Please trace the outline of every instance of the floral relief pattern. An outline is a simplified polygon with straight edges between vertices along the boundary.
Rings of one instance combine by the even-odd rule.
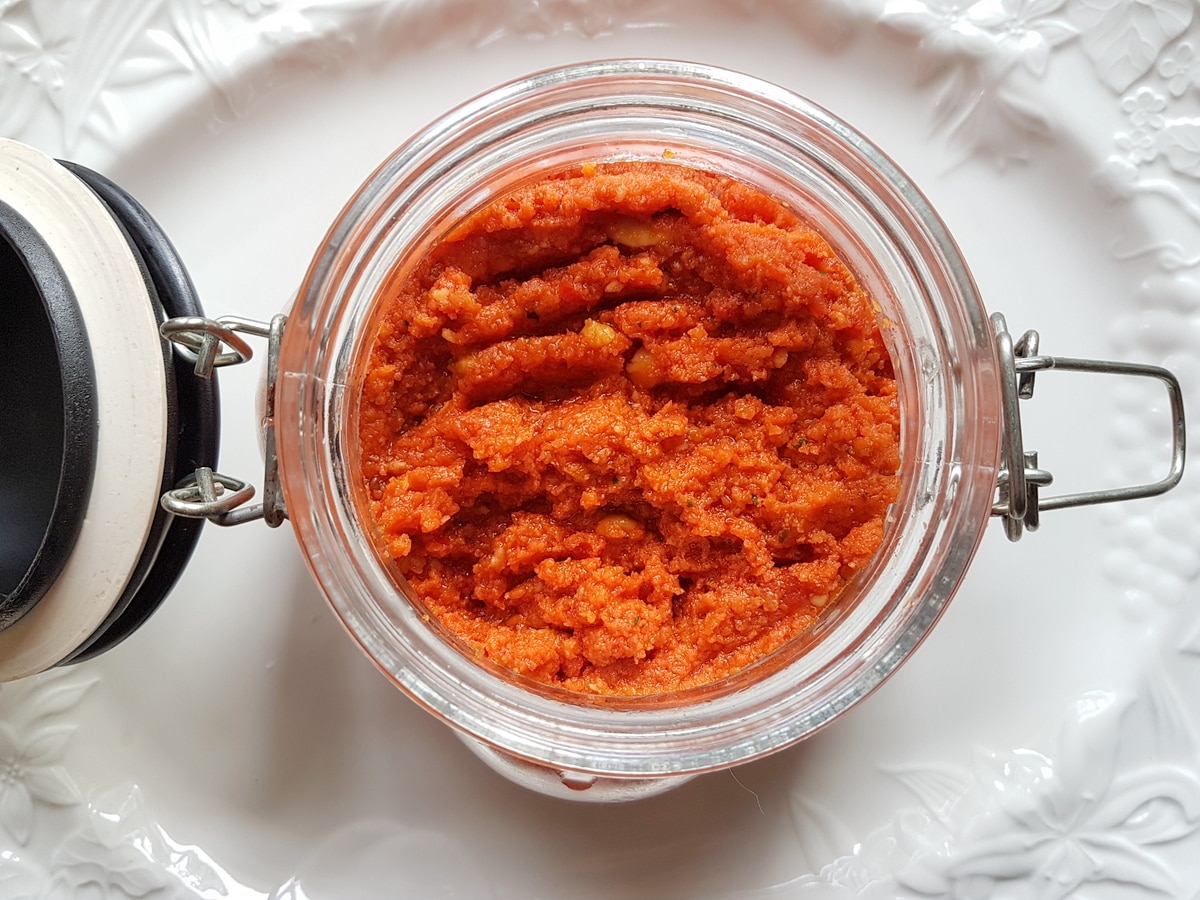
[[[367,35],[376,42],[419,43],[424,38],[421,19],[430,5],[420,0],[93,0],[0,0],[0,134],[19,135],[55,152],[73,154],[90,141],[105,145],[125,133],[138,118],[139,102],[174,80],[195,81],[211,90],[214,116],[226,119],[244,115],[258,96],[273,87],[273,73],[253,70],[249,62],[267,52],[282,61],[292,56],[317,67],[345,64],[353,37]],[[504,31],[543,36],[569,31],[591,36],[610,33],[635,21],[649,21],[664,2],[619,0],[495,0],[457,21],[473,42],[482,42]]]
[[[1180,97],[1200,84],[1200,60],[1191,41],[1183,40],[1171,51],[1162,55],[1157,67],[1157,71],[1167,83],[1167,88],[1173,97]]]
[[[1193,17],[1193,6],[1190,0],[1074,0],[1071,6],[1072,18],[1081,28],[1083,49],[1094,64],[1100,80],[1115,91],[1123,92],[1150,71],[1163,48],[1187,29]]]
[[[1050,129],[1044,111],[1019,86],[1021,76],[1041,77],[1047,73],[1053,49],[1074,37],[1078,31],[1062,16],[1064,0],[978,0],[972,3],[948,0],[887,0],[880,19],[886,26],[917,37],[922,79],[934,82],[937,91],[934,124],[948,135],[962,156],[976,152],[1003,157],[1025,153],[1024,144],[1013,140],[1013,133],[1027,137],[1044,137]]]
[[[1068,714],[1056,753],[1052,757],[1030,750],[990,755],[980,762],[974,783],[982,790],[978,808],[946,843],[919,854],[898,876],[900,883],[924,895],[995,897],[999,881],[1018,881],[1043,898],[1066,898],[1088,883],[1108,882],[1176,896],[1180,887],[1160,857],[1159,846],[1191,836],[1200,826],[1200,781],[1192,768],[1160,763],[1118,767],[1123,703],[1111,694],[1094,694],[1083,697]]]
[[[1097,174],[1097,184],[1111,199],[1128,201],[1140,194],[1164,197],[1200,225],[1200,207],[1186,184],[1163,178],[1162,169],[1192,178],[1200,178],[1200,117],[1173,115],[1167,91],[1158,87],[1142,85],[1124,95],[1120,101],[1120,108],[1127,118],[1128,127],[1114,134],[1114,143],[1118,152],[1111,154]]]
[[[377,41],[420,32],[415,22],[425,5],[411,0],[292,0],[71,0],[4,0],[0,13],[0,132],[12,134],[36,125],[43,142],[53,137],[69,153],[86,140],[110,141],[128,125],[141,94],[173,78],[199,78],[211,88],[216,111],[225,117],[244,114],[258,94],[271,86],[245,75],[243,61],[267,49],[279,56],[297,55],[320,66],[343,63],[348,35],[371,34]],[[893,30],[916,37],[921,78],[932,83],[936,92],[934,124],[963,156],[974,153],[1006,158],[1023,154],[1029,137],[1046,137],[1050,121],[1029,82],[1046,76],[1056,49],[1080,35],[1083,21],[1086,46],[1126,46],[1132,33],[1153,47],[1174,33],[1181,13],[1164,23],[1159,17],[1117,16],[1129,3],[1103,9],[1074,0],[1085,13],[1069,16],[1068,0],[885,0],[879,21]],[[593,37],[668,16],[671,3],[618,0],[497,0],[475,10],[463,25],[470,40],[485,41],[502,31],[545,36],[569,30]],[[795,3],[746,3],[746,15],[786,15],[787,8],[812,5]],[[824,29],[835,29],[834,16],[825,15]],[[1097,48],[1098,65],[1112,65]],[[47,109],[56,112],[56,121],[45,120]],[[796,26],[804,25],[806,16],[795,15]],[[850,7],[847,0],[834,0],[833,5]]]
[[[78,789],[60,764],[63,753],[75,729],[71,726],[43,726],[22,737],[7,726],[0,724],[0,823],[19,844],[27,844],[32,830],[35,802],[56,805],[78,804],[80,797]]]
[[[320,65],[336,64],[346,56],[338,49],[350,33],[396,34],[408,31],[425,4],[407,0],[291,0],[56,0],[0,0],[0,133],[17,134],[50,109],[56,112],[61,148],[68,153],[84,139],[111,140],[128,123],[139,92],[173,77],[199,77],[215,91],[216,110],[225,115],[244,114],[257,89],[235,84],[240,57],[250,57],[268,47],[275,53],[300,53]],[[1200,76],[1200,64],[1190,41],[1169,45],[1191,25],[1192,3],[1183,0],[885,0],[878,19],[885,27],[916,38],[919,79],[934,88],[934,127],[946,135],[960,155],[1021,156],[1032,138],[1046,138],[1052,126],[1034,85],[1048,74],[1056,51],[1077,38],[1102,82],[1122,93],[1153,71],[1160,72],[1172,97],[1183,96]],[[629,3],[622,0],[498,0],[467,24],[481,42],[501,31],[547,36],[564,30],[598,36],[664,14],[664,3]],[[1192,165],[1184,123],[1173,121],[1164,138],[1181,166]],[[748,3],[747,14],[771,13],[770,4]]]
[[[1155,672],[1138,696],[1096,691],[1083,695],[1065,711],[1052,753],[1029,750],[979,752],[973,769],[962,771],[943,766],[899,768],[890,773],[923,804],[919,809],[902,811],[891,824],[853,845],[853,852],[824,866],[819,872],[758,896],[919,900],[929,897],[981,900],[1085,897],[1089,887],[1141,892],[1139,896],[1193,896],[1197,885],[1180,882],[1178,861],[1200,829],[1200,775],[1186,713],[1161,672]],[[816,824],[835,833],[844,829],[828,811],[817,820],[799,798],[799,834]],[[1137,751],[1128,737],[1131,732],[1151,735],[1151,746]]]
[[[75,681],[54,677],[35,682],[31,685],[8,686],[0,695],[0,745],[0,835],[7,834],[10,846],[24,846],[28,844],[37,824],[39,808],[47,806],[70,806],[79,804],[82,798],[79,789],[63,765],[64,757],[77,727],[67,721],[67,715],[80,701],[93,682],[87,680]]]
[[[1200,883],[1181,883],[1175,859],[1195,850],[1200,821],[1198,750],[1167,674],[1152,672],[1135,693],[1089,692],[1069,708],[1051,748],[981,751],[969,771],[917,766],[891,771],[919,803],[859,843],[833,813],[797,797],[792,807],[798,835],[824,835],[805,860],[821,870],[756,897],[1086,898],[1093,889],[1134,890],[1151,895],[1196,897]],[[1159,360],[1194,358],[1200,313],[1200,235],[1200,45],[1193,0],[882,0],[870,14],[880,26],[915,49],[918,82],[933,100],[932,128],[960,158],[1020,158],[1038,140],[1052,140],[1054,116],[1042,87],[1068,52],[1090,67],[1112,106],[1111,151],[1095,173],[1095,188],[1112,203],[1165,203],[1196,229],[1148,238],[1114,235],[1117,255],[1152,263],[1132,321],[1118,323],[1130,354],[1148,347]],[[166,85],[202,90],[211,97],[214,119],[248,113],[271,75],[244,73],[261,53],[296,58],[316,67],[341,66],[349,55],[347,34],[427,35],[411,27],[428,3],[401,0],[0,0],[0,134],[33,139],[56,153],[113,141],[137,125],[142,98]],[[23,685],[0,687],[0,900],[54,900],[75,896],[175,898],[225,896],[231,881],[201,850],[176,844],[156,823],[142,794],[129,787],[86,799],[64,765],[76,736],[71,714],[93,685],[89,679],[58,673]],[[1200,576],[1200,517],[1191,493],[1146,513],[1133,513],[1112,530],[1120,547],[1105,563],[1118,587],[1164,605],[1176,601]],[[540,37],[567,31],[595,37],[660,15],[671,3],[621,0],[495,0],[471,20],[468,40],[483,42],[503,31]],[[70,822],[50,854],[31,853],[50,815]],[[1200,655],[1200,624],[1181,612],[1181,652]],[[1152,736],[1154,747],[1139,753],[1127,738],[1132,733]],[[742,2],[746,16],[790,4]],[[828,0],[835,5],[858,9],[856,0]]]
[[[66,891],[66,896],[77,896],[86,888],[107,897],[152,897],[156,900],[183,900],[195,897],[228,896],[228,877],[199,849],[175,844],[152,818],[139,790],[123,788],[110,791],[92,800],[85,823],[65,840],[53,856],[54,881]]]
[[[149,897],[158,900],[181,900],[210,896],[228,896],[228,880],[200,850],[173,843],[152,818],[138,789],[118,786],[86,800],[64,764],[78,727],[69,720],[97,680],[70,670],[57,670],[24,681],[0,686],[0,900],[70,900],[84,895],[116,899]],[[55,821],[49,822],[54,810],[59,810]]]
[[[1071,7],[1085,35],[1082,45],[1102,82],[1115,92],[1122,123],[1112,132],[1112,150],[1095,172],[1095,187],[1111,203],[1128,207],[1130,214],[1151,216],[1165,225],[1159,229],[1114,235],[1113,250],[1119,259],[1151,261],[1132,311],[1114,320],[1111,332],[1119,352],[1167,361],[1179,375],[1186,396],[1200,389],[1200,356],[1195,339],[1199,298],[1194,271],[1200,264],[1200,107],[1197,103],[1200,74],[1194,5],[1180,0],[1126,4],[1089,0]],[[1169,611],[1200,578],[1200,562],[1191,539],[1197,514],[1197,493],[1187,481],[1156,508],[1130,510],[1127,516],[1113,517],[1113,548],[1106,554],[1105,571],[1126,597],[1126,609],[1140,615],[1153,604]],[[1158,411],[1130,398],[1121,411],[1127,433],[1152,433]],[[1200,622],[1189,622],[1184,615],[1179,629],[1190,637],[1200,632]],[[1182,648],[1195,645],[1189,637]]]

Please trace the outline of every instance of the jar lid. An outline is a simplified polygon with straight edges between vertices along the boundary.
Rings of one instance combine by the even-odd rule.
[[[24,145],[0,139],[0,268],[2,272],[0,331],[7,352],[0,354],[0,682],[93,656],[113,646],[142,624],[170,590],[194,548],[203,521],[174,518],[160,507],[159,498],[188,473],[217,461],[218,415],[215,382],[195,378],[158,334],[166,317],[203,315],[193,286],[174,248],[148,213],[120,187],[84,167],[56,161]]]

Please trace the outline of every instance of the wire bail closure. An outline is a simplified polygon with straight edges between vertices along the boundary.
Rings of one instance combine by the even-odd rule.
[[[1181,386],[1175,375],[1165,368],[1143,364],[1039,355],[1039,334],[1032,329],[1014,341],[1000,312],[990,316],[1000,363],[1003,424],[1001,462],[991,516],[1002,517],[1009,541],[1019,541],[1025,532],[1037,530],[1044,511],[1146,498],[1159,495],[1176,486],[1183,475],[1186,450],[1186,427]],[[1038,453],[1025,449],[1019,401],[1032,399],[1037,373],[1052,370],[1149,377],[1164,383],[1169,396],[1172,438],[1170,469],[1161,480],[1132,486],[1043,497],[1040,491],[1053,483],[1052,473],[1038,466]],[[274,528],[288,517],[278,476],[274,409],[279,347],[287,318],[280,313],[268,323],[233,316],[216,319],[189,317],[169,319],[159,328],[163,338],[175,344],[176,352],[193,363],[196,377],[211,378],[216,368],[248,362],[254,354],[242,334],[268,338],[268,351],[265,408],[261,427],[264,444],[264,501],[246,507],[256,490],[249,483],[201,468],[162,496],[161,505],[177,516],[208,519],[224,527],[261,519]]]
[[[214,319],[199,317],[170,318],[160,326],[161,337],[174,344],[176,353],[193,363],[196,377],[210,379],[216,368],[248,362],[253,356],[251,346],[239,335],[244,334],[267,338],[268,348],[264,410],[261,425],[264,448],[263,502],[246,507],[255,494],[255,488],[247,482],[214,472],[211,468],[201,467],[160,498],[162,507],[176,516],[207,519],[225,527],[262,519],[272,528],[279,525],[288,517],[278,475],[275,429],[275,392],[278,375],[278,357],[286,316],[278,313],[267,323],[233,316]]]
[[[1001,467],[997,480],[997,497],[990,514],[1003,518],[1006,533],[1010,541],[1019,541],[1025,530],[1033,531],[1038,528],[1042,511],[1131,500],[1160,495],[1177,485],[1183,474],[1186,449],[1186,429],[1181,386],[1175,375],[1162,367],[1131,363],[1039,355],[1039,334],[1031,329],[1014,343],[1002,314],[994,313],[991,318],[1000,363],[1003,424]],[[1169,396],[1172,437],[1171,463],[1168,474],[1158,481],[1132,486],[1043,497],[1039,491],[1053,482],[1051,473],[1038,467],[1037,452],[1025,450],[1019,401],[1032,398],[1036,373],[1052,369],[1102,374],[1112,374],[1153,378],[1165,384]]]

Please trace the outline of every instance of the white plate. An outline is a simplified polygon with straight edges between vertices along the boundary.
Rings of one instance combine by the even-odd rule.
[[[287,528],[210,529],[178,589],[146,628],[101,660],[0,689],[0,898],[714,897],[875,896],[1033,897],[1195,896],[1200,885],[1200,689],[1195,578],[1200,570],[1200,498],[1193,478],[1163,501],[1048,514],[1040,532],[1011,547],[996,525],[959,596],[918,655],[878,693],[809,742],[732,773],[705,776],[657,799],[606,807],[550,800],[512,786],[485,768],[441,725],[393,690],[347,640],[308,577]],[[1040,328],[1046,353],[1124,357],[1174,366],[1193,401],[1200,383],[1200,50],[1191,0],[679,0],[0,0],[0,131],[104,171],[152,209],[187,260],[209,313],[267,317],[286,305],[327,225],[371,168],[418,126],[479,90],[542,67],[591,58],[638,55],[699,59],[777,81],[829,107],[883,145],[927,193],[961,243],[990,308],[1006,312],[1013,329]],[[1166,466],[1162,397],[1090,377],[1046,374],[1028,411],[1027,437],[1065,489],[1151,478]],[[247,478],[262,470],[254,431],[254,372],[230,371],[223,380],[226,430],[221,470]]]

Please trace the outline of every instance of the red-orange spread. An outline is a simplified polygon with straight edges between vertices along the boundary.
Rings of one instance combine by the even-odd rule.
[[[359,411],[360,464],[371,531],[428,611],[478,655],[541,682],[597,694],[655,694],[707,683],[740,670],[809,628],[881,544],[885,511],[898,492],[899,424],[896,385],[873,302],[823,239],[783,205],[752,187],[674,162],[629,162],[587,166],[545,176],[494,200],[456,225],[425,257],[399,271],[383,296],[364,376]]]

